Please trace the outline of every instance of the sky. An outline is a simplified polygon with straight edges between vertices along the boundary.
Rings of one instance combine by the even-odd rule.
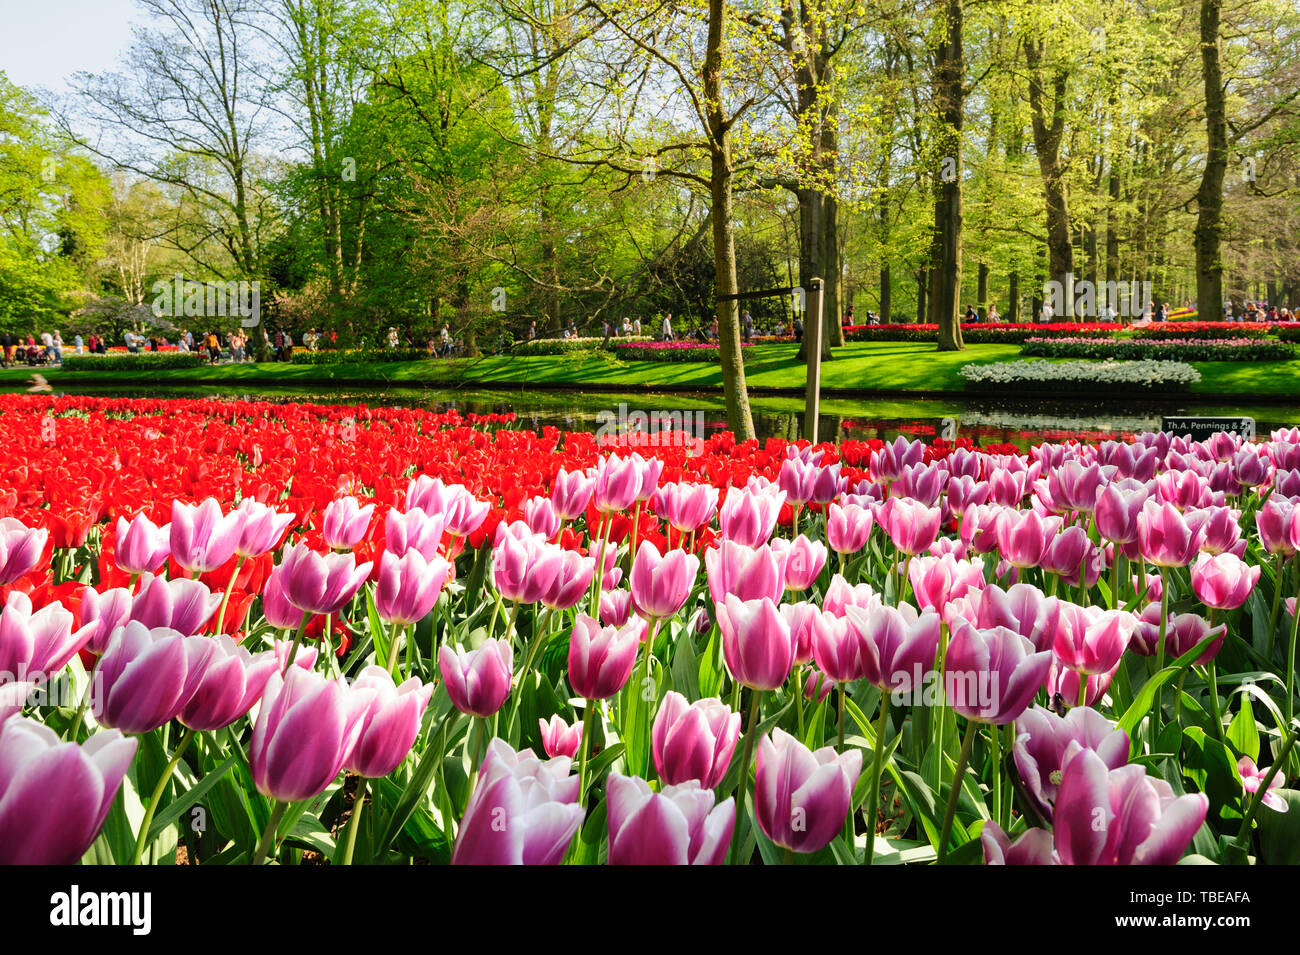
[[[128,47],[130,40],[130,21],[140,17],[134,0],[0,0],[0,67],[14,84],[29,88],[43,87],[57,93],[66,93],[65,79],[76,71],[100,72],[114,68],[122,51]]]

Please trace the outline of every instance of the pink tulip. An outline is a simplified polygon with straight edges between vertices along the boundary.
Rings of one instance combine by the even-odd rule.
[[[1133,765],[1110,769],[1098,754],[1085,749],[1069,760],[1063,770],[1055,806],[1054,845],[1063,865],[1171,865],[1178,861],[1203,822],[1208,808],[1208,799],[1202,792],[1175,798],[1169,783],[1147,776],[1143,766]]]
[[[563,520],[569,521],[574,520],[584,514],[594,492],[596,481],[594,477],[582,471],[569,472],[562,469],[557,473],[552,486],[551,501],[556,514]]]
[[[863,663],[863,675],[872,685],[899,693],[914,692],[933,669],[941,633],[941,621],[937,613],[929,611],[919,614],[910,605],[904,604],[896,608],[881,604],[868,610],[852,607],[846,609],[850,635],[858,641]]]
[[[958,560],[949,555],[937,556],[918,556],[911,561],[908,568],[908,577],[920,608],[941,611],[949,601],[962,597],[972,590],[981,590],[985,585],[982,564],[965,560]]]
[[[999,554],[1014,567],[1021,568],[1034,567],[1038,565],[1062,524],[1060,517],[1044,517],[1035,511],[1004,511],[995,528]]]
[[[661,702],[652,730],[652,753],[657,773],[664,784],[673,785],[695,780],[706,788],[715,789],[722,785],[739,738],[741,717],[717,698],[708,698],[689,703],[685,696],[670,690]]]
[[[1032,701],[1034,695],[1043,684],[1052,661],[1051,652],[1036,652],[1029,640],[1003,627],[981,630],[964,622],[953,626],[952,637],[945,659],[945,685],[953,690],[948,700],[958,714],[978,722],[1002,725],[1016,719]]]
[[[445,506],[439,511],[429,510],[430,514],[439,513],[444,519],[446,531],[458,538],[466,537],[475,532],[485,521],[491,509],[490,502],[479,500],[463,486],[454,486],[451,490],[455,492]]]
[[[580,746],[583,733],[583,723],[579,721],[571,726],[558,715],[552,715],[549,722],[539,718],[539,731],[544,751],[548,758],[562,757],[573,758],[577,753]]]
[[[876,513],[876,519],[902,554],[913,556],[924,553],[937,538],[942,520],[942,511],[937,507],[928,507],[916,501],[891,497],[882,504]]]
[[[157,571],[166,561],[170,553],[170,524],[159,528],[143,514],[138,514],[129,522],[119,515],[115,527],[114,558],[118,567],[129,573],[138,574]]]
[[[649,541],[642,541],[633,562],[630,579],[633,601],[638,613],[649,619],[663,619],[674,615],[680,610],[689,596],[699,568],[699,558],[682,550],[672,550],[662,556],[655,545]]]
[[[754,806],[760,829],[777,845],[797,852],[810,853],[824,849],[843,827],[850,807],[853,790],[861,771],[862,751],[856,748],[839,755],[829,746],[813,751],[779,728],[774,728],[770,735],[759,739],[755,779]]]
[[[263,589],[262,598],[262,606],[263,614],[269,624],[278,629],[297,629],[302,622],[303,612],[290,603],[283,587],[284,574],[281,566],[277,566],[271,572]]]
[[[549,559],[556,561],[558,566],[549,587],[541,596],[541,604],[553,610],[568,610],[586,598],[595,571],[596,558],[582,555],[575,551],[557,548],[547,548]],[[550,576],[549,571],[545,571],[546,576]]]
[[[316,797],[330,785],[353,753],[376,695],[374,688],[354,687],[293,665],[283,677],[276,671],[269,678],[252,732],[248,753],[252,777],[257,790],[265,796],[285,803]]]
[[[874,518],[871,511],[866,508],[853,504],[840,505],[832,503],[828,509],[826,531],[828,543],[831,549],[842,555],[856,554],[866,546],[874,525]]]
[[[635,453],[629,457],[608,456],[600,459],[596,468],[594,491],[594,501],[596,509],[604,514],[626,511],[635,503],[641,490],[645,462]]]
[[[416,507],[401,513],[395,508],[389,510],[385,517],[385,550],[400,557],[411,551],[416,551],[429,563],[439,556],[445,523],[442,515],[430,515],[420,508]]]
[[[211,592],[201,581],[181,578],[171,580],[146,573],[141,579],[140,589],[132,602],[129,619],[143,623],[148,628],[166,627],[188,635],[198,633],[218,609],[222,598],[221,594]]]
[[[620,627],[628,621],[632,610],[632,596],[629,590],[603,590],[600,597],[599,616],[602,625]]]
[[[491,638],[472,651],[456,650],[445,644],[439,648],[439,667],[446,691],[457,709],[464,713],[481,717],[491,716],[502,707],[510,695],[513,672],[513,652],[508,642]]]
[[[48,538],[48,530],[29,528],[13,517],[2,517],[0,521],[0,587],[13,583],[35,568],[41,557]]]
[[[727,595],[732,594],[743,600],[759,599],[765,596],[775,601],[780,599],[784,589],[784,568],[781,560],[770,544],[764,544],[754,548],[729,540],[722,540],[717,547],[705,551],[704,559],[709,590],[715,606],[724,603]]]
[[[828,698],[835,684],[818,668],[810,667],[804,683],[804,697],[811,701],[823,702]]]
[[[681,533],[691,533],[708,524],[716,513],[719,499],[719,489],[708,484],[666,483],[657,490],[653,499],[655,512]]]
[[[893,481],[900,477],[905,467],[923,462],[925,445],[921,440],[910,442],[900,434],[894,441],[871,453],[869,459],[869,471],[878,480]]]
[[[964,513],[960,527],[960,539],[969,552],[977,554],[989,553],[998,549],[998,529],[1004,518],[1004,514],[1015,513],[999,505],[971,505]]]
[[[1097,500],[1098,492],[1106,482],[1102,469],[1096,463],[1086,464],[1077,460],[1070,460],[1049,472],[1047,478],[1049,493],[1053,500],[1063,505],[1063,509],[1084,512],[1091,512]]]
[[[11,717],[19,714],[30,702],[35,703],[32,697],[32,692],[36,687],[36,683],[30,681],[8,682],[0,683],[0,725]]]
[[[828,556],[827,548],[823,543],[814,541],[801,534],[792,541],[781,538],[774,539],[769,546],[778,562],[782,567],[785,580],[785,589],[792,592],[802,592],[812,587],[826,563]]]
[[[251,498],[245,498],[235,512],[240,518],[240,535],[234,550],[236,554],[245,558],[254,558],[270,552],[278,546],[287,530],[297,521],[294,513],[282,513]]]
[[[558,865],[585,815],[578,801],[579,778],[570,772],[572,761],[562,756],[543,762],[528,750],[516,752],[500,738],[491,739],[457,835],[451,859],[453,865]]]
[[[715,805],[715,793],[693,781],[667,787],[654,793],[643,779],[611,773],[607,783],[607,798],[609,837],[608,861],[609,865],[722,865],[733,834],[735,819],[735,800],[731,797]]]
[[[1135,481],[1122,481],[1098,487],[1094,515],[1098,532],[1102,539],[1121,544],[1135,543],[1138,538],[1138,517],[1149,495],[1147,487]]]
[[[62,742],[54,731],[34,720],[16,717],[0,722],[0,820],[0,865],[75,865],[87,851],[104,824],[139,744],[116,730],[96,733],[83,743]]]
[[[223,515],[220,504],[213,498],[208,498],[198,505],[189,505],[173,500],[170,530],[170,553],[179,565],[193,573],[205,573],[223,566],[234,553],[241,534],[242,516],[237,512]]]
[[[188,637],[173,629],[162,627],[152,629],[137,621],[132,621],[116,631],[95,671],[98,699],[93,713],[100,724],[134,734],[151,732],[178,716],[197,691],[216,643],[208,637]]]
[[[780,511],[786,500],[786,493],[774,486],[759,490],[744,488],[732,488],[728,490],[719,510],[719,523],[722,537],[748,547],[756,548],[768,541],[775,527]]]
[[[789,675],[793,665],[795,646],[788,625],[771,599],[765,597],[758,600],[742,601],[729,593],[724,604],[717,607],[718,622],[722,633],[724,657],[729,673],[740,683],[757,690],[771,690],[781,686]]]
[[[1243,756],[1238,761],[1237,768],[1243,787],[1243,792],[1247,797],[1257,794],[1268,771],[1259,769],[1249,756]],[[1264,806],[1281,813],[1287,812],[1289,808],[1288,802],[1273,790],[1283,788],[1285,781],[1284,773],[1278,772],[1274,776],[1264,794],[1258,797]]]
[[[1192,588],[1198,599],[1208,607],[1219,609],[1235,609],[1243,604],[1254,589],[1260,577],[1261,569],[1258,565],[1251,566],[1232,553],[1224,553],[1214,556],[1203,554],[1198,558],[1191,572]]]
[[[1118,610],[1105,611],[1097,607],[1085,608],[1062,602],[1053,649],[1056,658],[1067,667],[1091,675],[1107,673],[1114,669],[1129,643],[1138,620],[1130,613]]]
[[[1103,698],[1119,666],[1118,661],[1112,670],[1096,674],[1083,674],[1079,671],[1065,666],[1054,658],[1047,672],[1045,687],[1048,699],[1076,707],[1079,705],[1081,681],[1086,681],[1086,692],[1081,704],[1090,707],[1098,704]]]
[[[0,617],[0,680],[31,681],[41,685],[61,671],[96,632],[93,622],[76,630],[72,629],[73,615],[58,602],[50,603],[33,613],[31,600],[24,592],[10,591]]]
[[[785,493],[787,501],[796,506],[801,506],[812,499],[818,472],[818,466],[796,460],[787,459],[782,464],[777,481],[777,486]]]
[[[979,628],[1005,627],[1030,640],[1036,651],[1050,650],[1060,612],[1060,601],[1054,597],[1045,597],[1038,588],[1028,584],[1016,583],[1005,590],[993,584],[981,592],[982,599],[974,622]]]
[[[1292,529],[1295,523],[1294,515],[1299,513],[1292,502],[1271,497],[1263,504],[1255,515],[1256,525],[1264,550],[1271,555],[1294,556],[1300,541]]]
[[[281,564],[281,584],[290,603],[304,613],[321,614],[334,614],[352,599],[367,579],[373,566],[372,561],[357,565],[353,553],[332,553],[322,556],[300,542],[288,552]]]
[[[1202,545],[1202,552],[1214,555],[1231,552],[1240,557],[1244,553],[1246,545],[1242,538],[1242,533],[1240,523],[1241,511],[1235,508],[1221,507],[1208,508],[1208,517],[1203,525],[1205,530],[1205,540]]]
[[[1163,567],[1180,567],[1189,565],[1199,552],[1205,536],[1202,518],[1191,516],[1185,517],[1172,504],[1147,501],[1138,517],[1139,547],[1143,558],[1150,563]]]
[[[211,641],[211,651],[200,668],[194,693],[181,709],[177,717],[183,725],[195,730],[210,731],[227,726],[246,715],[261,696],[271,675],[280,670],[273,650],[267,650],[254,656],[246,649],[237,645],[229,636],[222,634],[212,638],[198,638]]]
[[[379,617],[387,623],[407,626],[416,623],[432,611],[453,568],[450,563],[438,556],[427,562],[418,550],[410,550],[400,557],[391,552],[385,552],[381,558],[375,602]]]
[[[796,666],[804,664],[813,659],[813,644],[815,635],[838,627],[839,617],[823,610],[810,601],[782,604],[778,608],[789,627],[796,648],[794,662]]]
[[[846,684],[862,678],[865,673],[862,648],[856,634],[850,631],[848,621],[830,614],[820,614],[811,630],[811,648],[814,661],[830,680],[838,684]],[[850,608],[850,612],[856,612],[856,608]]]
[[[1029,491],[1029,481],[1027,471],[1012,471],[1001,468],[997,468],[988,475],[989,492],[988,503],[1006,507],[1017,507]]]
[[[851,586],[840,574],[835,574],[823,598],[822,604],[824,611],[842,617],[847,606],[856,606],[868,609],[880,603],[880,597],[866,582]]]
[[[373,692],[373,698],[367,708],[356,743],[343,763],[348,770],[366,778],[379,778],[389,775],[403,762],[417,738],[423,718],[434,688],[433,683],[423,684],[418,677],[411,677],[398,686],[384,667],[372,665],[363,669],[349,692]]]
[[[1087,707],[1074,707],[1062,718],[1046,708],[1035,706],[1023,712],[1015,725],[1018,733],[1013,749],[1016,768],[1029,794],[1046,819],[1051,819],[1063,768],[1078,751],[1087,750],[1096,752],[1108,769],[1115,769],[1128,763],[1130,741],[1128,736],[1095,710]]]
[[[527,528],[521,521],[509,529],[498,528],[498,537],[493,553],[491,572],[493,585],[504,599],[522,603],[536,603],[551,589],[561,569],[561,562],[555,559],[559,548],[549,545],[542,536],[528,532],[522,535],[514,531],[514,527]]]
[[[568,659],[568,676],[575,693],[587,700],[607,699],[618,693],[630,678],[640,644],[646,633],[646,624],[639,619],[633,619],[620,627],[610,626],[602,628],[589,616],[579,613],[571,632]]]
[[[950,477],[947,485],[945,499],[949,510],[955,517],[962,517],[969,507],[986,504],[989,494],[988,482],[978,481],[976,477],[964,475]]]
[[[366,535],[375,506],[371,504],[361,506],[355,497],[345,496],[332,501],[326,508],[323,516],[322,537],[327,547],[337,551],[352,550]]]

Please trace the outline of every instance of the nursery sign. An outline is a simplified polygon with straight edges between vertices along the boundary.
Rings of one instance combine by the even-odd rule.
[[[1209,417],[1181,416],[1169,417],[1162,417],[1161,431],[1181,435],[1191,435],[1193,440],[1203,440],[1219,432],[1236,432],[1249,442],[1255,438],[1255,420],[1249,416],[1231,416]]]

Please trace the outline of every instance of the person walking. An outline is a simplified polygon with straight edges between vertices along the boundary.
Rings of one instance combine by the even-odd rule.
[[[634,317],[632,325],[633,327],[632,335],[639,337],[642,335],[642,323],[639,315]]]
[[[747,342],[751,341],[753,335],[754,325],[754,320],[749,310],[746,308],[742,314],[742,320],[743,340]]]
[[[662,323],[662,336],[664,341],[670,341],[674,339],[672,324],[672,313],[666,313]]]
[[[444,322],[439,334],[439,350],[438,352],[441,357],[448,357],[452,349],[452,340],[449,329],[448,323]]]

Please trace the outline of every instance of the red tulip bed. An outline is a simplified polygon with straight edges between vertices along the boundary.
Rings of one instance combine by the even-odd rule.
[[[1133,864],[1296,861],[1295,661],[1300,431],[1277,432],[1257,444],[1143,434],[1130,443],[1042,444],[1026,454],[935,442],[738,443],[727,433],[703,442],[614,448],[585,433],[516,431],[503,419],[361,406],[0,396],[7,436],[0,457],[0,863],[752,864],[827,863]]]

